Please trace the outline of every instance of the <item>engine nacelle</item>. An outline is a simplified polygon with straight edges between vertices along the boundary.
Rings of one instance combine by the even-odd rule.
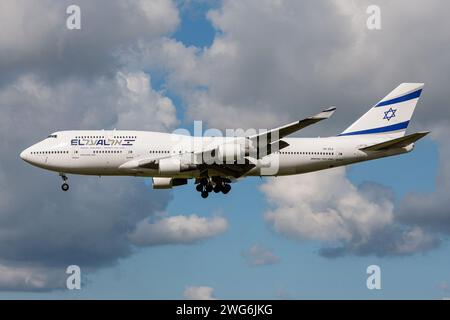
[[[192,170],[196,169],[195,165],[187,164],[183,163],[181,159],[177,158],[165,158],[167,159],[163,159],[159,160],[158,168],[160,174],[168,175],[177,174],[181,172]]]
[[[158,177],[154,177],[153,179],[152,177],[153,183],[153,189],[170,189],[175,186],[183,185],[187,184],[187,179],[179,178],[170,178]]]
[[[176,174],[181,172],[181,159],[168,158],[167,159],[163,159],[159,160],[159,173],[162,174]]]
[[[245,147],[244,145],[237,143],[227,143],[229,144],[225,144],[218,146],[217,151],[217,159],[225,163],[231,163],[242,159],[246,156],[248,156],[248,152]]]

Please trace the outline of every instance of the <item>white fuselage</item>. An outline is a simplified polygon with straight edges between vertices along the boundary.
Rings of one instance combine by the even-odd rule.
[[[63,131],[55,133],[25,150],[20,154],[21,158],[33,165],[45,169],[61,173],[104,176],[109,175],[164,177],[197,178],[200,174],[200,170],[191,170],[169,175],[162,173],[156,168],[129,169],[126,165],[129,161],[152,158],[157,159],[173,157],[188,157],[196,152],[217,146],[236,138],[208,137],[196,137],[154,132],[116,130],[112,131],[100,130],[91,131]],[[403,148],[391,149],[385,151],[367,152],[359,150],[368,145],[385,141],[389,137],[373,135],[369,137],[348,136],[317,138],[283,138],[289,146],[260,160],[253,159],[252,162],[257,165],[244,176],[269,176],[288,175],[305,173],[408,152],[412,150],[413,144]],[[209,175],[214,176],[214,170],[210,170]]]

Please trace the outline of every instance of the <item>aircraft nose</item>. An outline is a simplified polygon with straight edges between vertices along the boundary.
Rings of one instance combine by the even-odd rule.
[[[20,158],[25,161],[29,160],[29,153],[28,149],[23,150],[20,154]]]

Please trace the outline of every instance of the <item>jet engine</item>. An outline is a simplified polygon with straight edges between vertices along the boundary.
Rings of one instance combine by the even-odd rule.
[[[158,166],[160,175],[161,174],[167,175],[176,174],[186,171],[195,170],[196,166],[195,165],[183,163],[181,159],[177,158],[165,158],[167,159],[163,159],[159,160],[159,164]]]
[[[170,189],[175,186],[178,186],[187,184],[187,179],[181,178],[170,178],[158,177],[154,177],[153,179],[152,177],[153,183],[153,189]]]

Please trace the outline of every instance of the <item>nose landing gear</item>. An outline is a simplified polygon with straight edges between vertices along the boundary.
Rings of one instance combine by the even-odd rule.
[[[60,175],[63,181],[63,184],[61,185],[61,189],[65,192],[69,190],[69,184],[67,182],[68,178],[67,177],[64,173],[60,173]]]

